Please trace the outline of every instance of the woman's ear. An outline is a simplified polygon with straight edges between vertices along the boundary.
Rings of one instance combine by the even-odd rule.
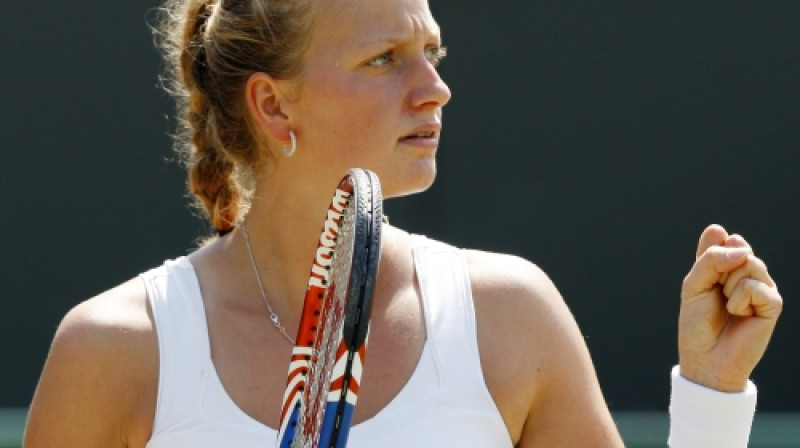
[[[289,134],[290,128],[289,119],[281,107],[284,93],[280,89],[279,82],[266,73],[258,72],[251,75],[246,84],[245,93],[249,113],[253,121],[264,135],[281,143],[287,143],[291,140]]]

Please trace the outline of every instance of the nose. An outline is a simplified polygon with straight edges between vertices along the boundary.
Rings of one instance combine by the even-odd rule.
[[[426,58],[423,58],[418,65],[418,69],[415,70],[414,83],[415,88],[412,91],[412,104],[417,108],[430,106],[433,107],[441,107],[448,103],[451,97],[451,92],[448,86],[442,79],[438,72],[437,67]]]

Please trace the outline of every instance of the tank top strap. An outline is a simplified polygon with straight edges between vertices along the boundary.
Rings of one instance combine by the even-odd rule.
[[[139,275],[144,280],[158,338],[159,358],[159,382],[154,434],[159,433],[158,423],[172,423],[186,414],[187,410],[199,408],[204,379],[203,375],[207,374],[210,352],[205,310],[196,276],[193,267],[186,257],[181,257],[174,260],[168,260],[161,266]]]
[[[427,341],[440,370],[444,388],[452,390],[461,390],[482,391],[488,396],[482,372],[477,341],[476,319],[466,259],[462,250],[442,242],[414,235],[414,256],[421,293],[427,332]]]

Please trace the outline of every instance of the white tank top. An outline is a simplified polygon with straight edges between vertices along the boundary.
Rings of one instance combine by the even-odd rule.
[[[408,382],[396,397],[375,416],[353,427],[350,432],[348,448],[469,447],[512,447],[512,442],[499,412],[485,384],[479,358],[474,308],[465,259],[461,251],[443,243],[414,236],[414,259],[422,297],[427,337],[418,365]],[[196,273],[187,258],[181,257],[143,274],[158,336],[160,363],[157,405],[152,437],[146,448],[262,448],[275,445],[277,431],[249,417],[227,396],[211,360],[206,318]]]

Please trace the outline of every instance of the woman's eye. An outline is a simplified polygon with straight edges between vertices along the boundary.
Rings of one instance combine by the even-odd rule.
[[[431,47],[426,50],[426,56],[431,64],[438,66],[441,61],[446,57],[447,53],[447,48],[442,46],[443,47]]]
[[[393,59],[393,55],[392,52],[386,52],[372,59],[367,64],[374,67],[384,67],[390,65]]]

